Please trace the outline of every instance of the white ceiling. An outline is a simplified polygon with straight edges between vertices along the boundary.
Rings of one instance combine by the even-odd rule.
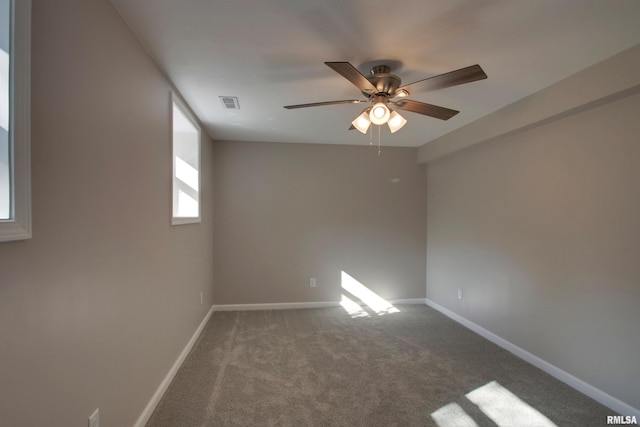
[[[369,144],[369,136],[346,130],[364,106],[351,104],[287,110],[282,105],[349,99],[363,99],[359,91],[345,79],[325,65],[324,61],[349,61],[365,75],[375,63],[389,62],[404,84],[478,63],[487,73],[489,79],[431,92],[413,94],[408,98],[459,110],[460,114],[446,122],[409,112],[403,113],[409,123],[394,135],[382,126],[382,145],[420,146],[628,48],[640,43],[640,1],[634,0],[393,0],[245,0],[223,1],[199,0],[111,0],[150,54],[183,95],[212,138],[231,140],[352,144]],[[218,96],[238,96],[240,109],[232,112],[223,108]]]

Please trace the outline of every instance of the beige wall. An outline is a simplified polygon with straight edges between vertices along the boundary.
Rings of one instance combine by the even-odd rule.
[[[170,85],[149,59],[108,0],[33,0],[32,39],[32,140],[33,240],[0,244],[0,424],[8,426],[87,426],[87,417],[99,406],[103,426],[132,426],[212,304],[212,210],[210,161],[213,150],[209,141],[203,143],[203,224],[174,227],[169,226],[171,204]],[[205,294],[205,304],[200,305],[200,291]]]
[[[214,144],[215,251],[214,264],[214,304],[235,304],[340,301],[340,273],[344,271],[386,299],[425,298],[425,169],[416,163],[416,148],[384,148],[380,158],[375,148],[363,146],[220,142]],[[309,277],[317,277],[317,288],[309,288]]]
[[[607,97],[549,121],[432,161],[428,163],[427,258],[427,298],[439,304],[629,405],[640,409],[640,370],[639,355],[640,295],[640,144],[640,99],[636,69],[636,89]],[[613,67],[610,72],[592,76],[591,83],[617,78]],[[519,113],[508,109],[486,119],[498,124],[500,116]],[[562,85],[537,97],[551,96],[567,85]],[[464,300],[457,300],[457,288],[464,288]]]
[[[585,69],[542,90],[513,103],[505,108],[421,146],[418,151],[419,161],[426,162],[473,145],[517,133],[608,102],[626,92],[638,92],[638,72],[640,68],[640,43],[606,60]]]

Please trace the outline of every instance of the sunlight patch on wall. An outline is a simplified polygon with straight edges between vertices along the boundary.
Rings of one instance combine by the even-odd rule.
[[[378,315],[382,315],[401,312],[399,310],[386,300],[375,293],[347,273],[343,271],[341,273],[341,285],[343,290],[356,299],[354,300],[343,294],[342,297],[344,302],[345,299],[358,306],[360,301]],[[358,315],[357,317],[362,317],[362,315]],[[341,301],[341,305],[345,306]],[[364,311],[361,307],[360,311]]]

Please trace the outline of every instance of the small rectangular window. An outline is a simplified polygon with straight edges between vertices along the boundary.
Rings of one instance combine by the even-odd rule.
[[[200,173],[200,146],[201,132],[199,127],[182,103],[174,95],[173,100],[172,120],[173,182],[173,204],[172,225],[200,222],[200,188],[201,184]]]
[[[0,220],[10,220],[12,216],[12,201],[10,160],[9,133],[9,114],[10,104],[9,100],[10,84],[10,56],[9,58],[11,33],[10,21],[11,4],[9,0],[0,0]]]
[[[30,154],[30,26],[31,0],[0,0],[0,241],[21,240],[31,238]]]

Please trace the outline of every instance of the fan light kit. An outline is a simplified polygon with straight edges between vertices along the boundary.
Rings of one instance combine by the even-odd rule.
[[[390,117],[387,123],[390,129],[391,133],[394,133],[401,128],[408,122],[405,118],[395,111],[391,112]]]
[[[368,76],[364,76],[352,65],[348,62],[325,62],[325,64],[341,75],[357,87],[367,99],[363,100],[354,99],[303,104],[285,106],[286,109],[292,109],[341,104],[351,104],[369,102],[373,105],[366,108],[352,121],[352,125],[349,129],[356,129],[365,135],[372,123],[379,126],[387,124],[391,133],[395,133],[406,124],[407,120],[396,111],[390,108],[389,104],[398,109],[416,113],[443,120],[447,120],[459,113],[459,111],[407,99],[391,100],[396,97],[404,98],[414,92],[435,90],[480,80],[488,77],[479,65],[475,65],[431,77],[401,86],[401,79],[397,76],[390,73],[390,67],[386,65],[378,65],[373,67]]]
[[[353,127],[365,135],[371,124],[371,121],[369,117],[370,112],[371,108],[367,108],[354,120],[352,122]]]

